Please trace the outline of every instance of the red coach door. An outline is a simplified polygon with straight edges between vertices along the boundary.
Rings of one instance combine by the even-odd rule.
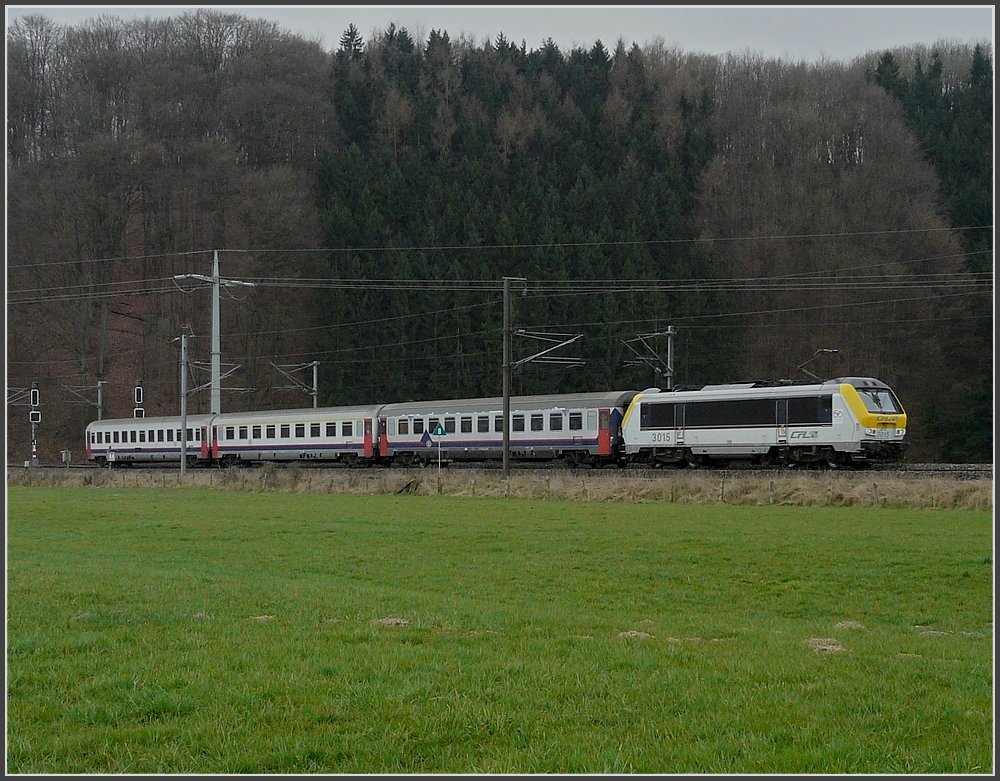
[[[387,457],[389,453],[387,418],[382,416],[379,420],[379,454],[383,457]]]
[[[603,456],[610,456],[612,453],[610,423],[610,409],[606,408],[601,408],[598,413],[598,455]]]
[[[373,441],[373,420],[369,418],[364,420],[364,458],[372,458],[374,454]]]

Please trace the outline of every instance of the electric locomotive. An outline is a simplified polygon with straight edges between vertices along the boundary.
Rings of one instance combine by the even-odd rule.
[[[657,465],[717,464],[730,461],[749,461],[760,464],[862,465],[877,461],[900,461],[905,448],[906,414],[889,386],[875,378],[845,377],[814,384],[776,385],[745,383],[705,386],[696,390],[661,391],[654,388],[635,395],[622,422],[626,461]]]

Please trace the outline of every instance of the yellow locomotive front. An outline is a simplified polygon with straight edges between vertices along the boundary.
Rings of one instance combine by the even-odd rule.
[[[869,460],[896,461],[901,459],[906,446],[905,438],[907,423],[907,416],[891,388],[882,381],[872,378],[851,377],[830,381],[839,385],[840,393],[856,422],[861,453]]]

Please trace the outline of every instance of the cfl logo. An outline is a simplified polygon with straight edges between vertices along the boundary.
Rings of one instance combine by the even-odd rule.
[[[814,439],[818,438],[819,432],[817,431],[793,431],[790,436],[791,439]]]

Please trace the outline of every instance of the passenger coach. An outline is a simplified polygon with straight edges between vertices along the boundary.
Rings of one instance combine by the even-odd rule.
[[[636,391],[616,391],[604,393],[588,393],[510,397],[511,431],[509,441],[511,459],[533,461],[563,459],[571,463],[598,464],[615,462],[621,455],[621,423],[624,411]],[[390,404],[381,407],[386,444],[384,455],[396,463],[409,464],[436,460],[440,446],[442,458],[450,460],[493,460],[502,458],[503,438],[503,398],[428,401]]]

